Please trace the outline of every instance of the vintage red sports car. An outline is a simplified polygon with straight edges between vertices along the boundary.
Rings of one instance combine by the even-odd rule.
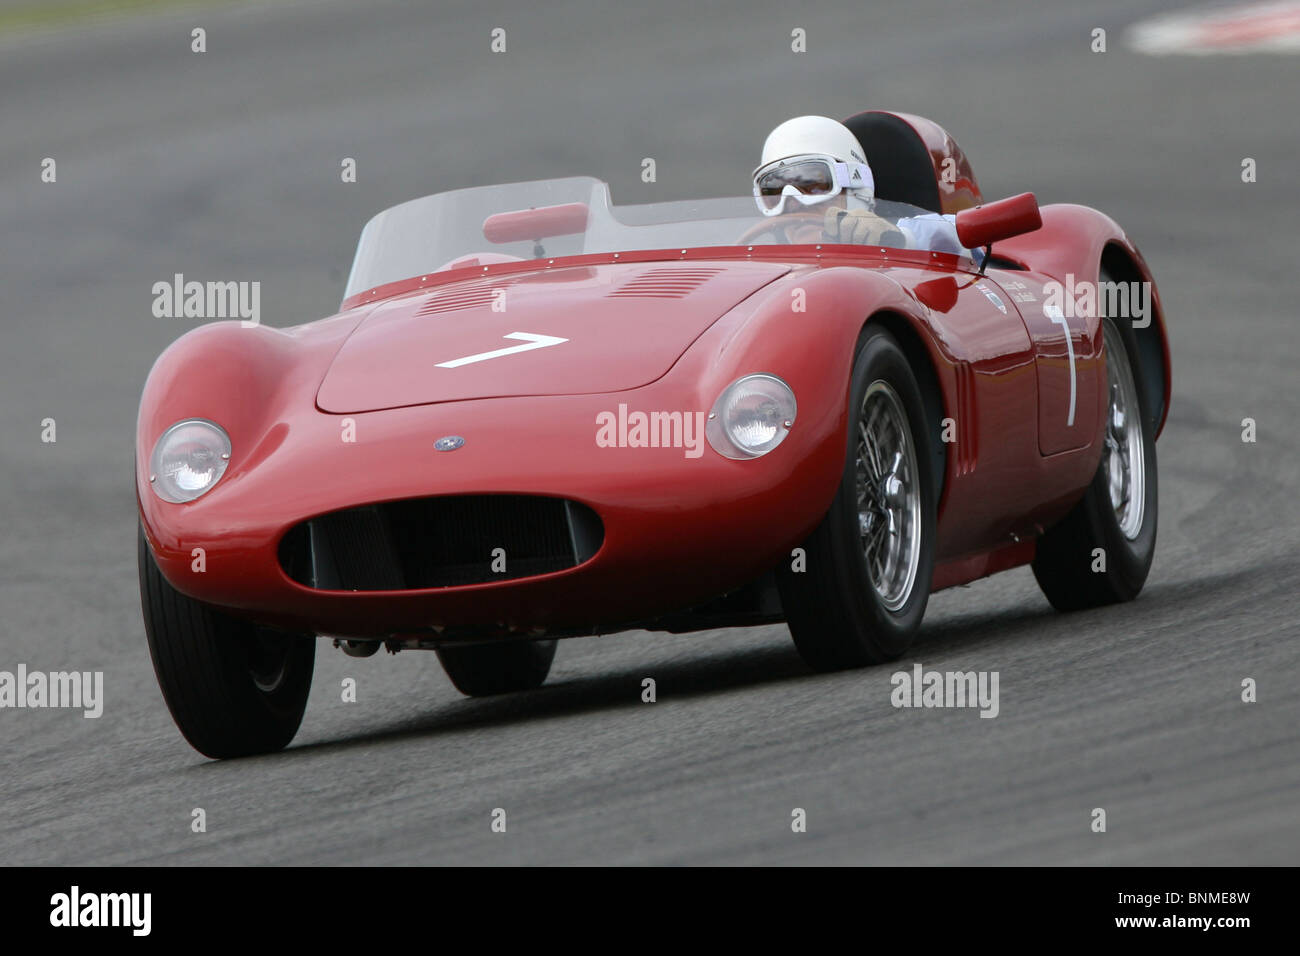
[[[1154,551],[1157,511],[1155,446],[1170,400],[1170,364],[1163,315],[1142,255],[1113,219],[1082,205],[1038,205],[1030,193],[985,205],[965,154],[939,126],[913,115],[872,112],[849,118],[875,173],[879,216],[956,215],[957,237],[970,254],[822,242],[817,207],[765,218],[750,197],[613,207],[606,185],[587,177],[457,190],[382,211],[364,229],[339,315],[293,328],[207,323],[176,340],[154,364],[143,393],[137,427],[140,579],[146,630],[160,686],[181,732],[201,753],[220,758],[283,748],[298,730],[311,681],[316,637],[332,637],[349,654],[434,648],[455,685],[471,696],[534,688],[547,677],[557,638],[638,628],[675,631],[787,621],[800,653],[816,669],[862,665],[900,657],[919,628],[930,593],[1029,562],[1052,605],[1067,610],[1132,599],[1143,586]]]

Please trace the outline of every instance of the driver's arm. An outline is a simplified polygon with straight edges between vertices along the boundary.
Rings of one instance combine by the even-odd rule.
[[[971,254],[961,244],[957,237],[955,222],[955,216],[934,213],[900,219],[897,226],[907,236],[908,247],[962,255]]]

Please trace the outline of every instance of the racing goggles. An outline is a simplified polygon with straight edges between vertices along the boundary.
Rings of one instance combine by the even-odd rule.
[[[758,207],[765,216],[775,216],[784,209],[786,196],[793,196],[801,205],[812,205],[826,201],[846,189],[865,188],[874,191],[874,182],[869,166],[861,163],[845,163],[823,155],[803,155],[785,158],[759,167],[753,173],[753,193]]]

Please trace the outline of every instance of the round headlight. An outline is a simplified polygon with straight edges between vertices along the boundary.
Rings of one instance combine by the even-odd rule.
[[[719,454],[732,459],[751,459],[770,452],[782,442],[794,422],[797,408],[794,393],[783,380],[773,375],[762,373],[742,377],[725,388],[711,410],[706,426],[706,435],[711,445]]]
[[[230,460],[231,444],[227,433],[213,422],[202,419],[190,419],[176,423],[166,430],[155,445],[150,461],[150,482],[155,492],[164,501],[182,503],[194,500],[212,488],[224,473]]]

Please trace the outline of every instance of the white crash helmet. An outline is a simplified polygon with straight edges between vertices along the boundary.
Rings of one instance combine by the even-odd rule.
[[[861,145],[853,133],[840,122],[824,116],[808,115],[787,120],[774,128],[765,141],[760,164],[753,172],[753,191],[756,203],[764,215],[771,216],[784,211],[788,199],[793,198],[802,205],[821,203],[843,192],[846,196],[846,208],[871,209],[874,197],[874,180]]]

